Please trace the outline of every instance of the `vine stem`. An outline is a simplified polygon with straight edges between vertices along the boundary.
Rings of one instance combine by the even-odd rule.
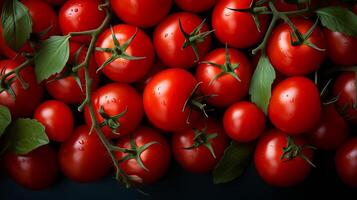
[[[1,75],[0,82],[0,91],[3,91],[3,86],[7,83],[5,83],[7,78],[13,74],[14,74],[18,77],[20,77],[19,74],[20,71],[25,67],[31,64],[33,64],[33,58],[29,58],[27,59],[22,63],[14,69],[10,71],[2,76]]]

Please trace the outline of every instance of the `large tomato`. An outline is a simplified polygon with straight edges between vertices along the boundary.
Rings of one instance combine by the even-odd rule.
[[[208,10],[212,8],[216,2],[220,1],[218,0],[175,0],[176,5],[183,10],[190,12],[198,13],[199,12],[203,12]]]
[[[352,187],[357,187],[357,138],[356,137],[352,138],[351,138],[342,145],[338,150],[335,157],[335,161],[336,169],[340,178],[341,178],[344,183]]]

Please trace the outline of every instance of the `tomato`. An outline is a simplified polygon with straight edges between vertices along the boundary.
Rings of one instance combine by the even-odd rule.
[[[46,2],[52,5],[59,5],[63,4],[66,0],[43,0]]]
[[[200,17],[196,15],[190,13],[184,12],[178,12],[180,13],[175,13],[169,16],[158,25],[155,30],[153,37],[154,45],[159,58],[163,63],[169,67],[176,68],[189,68],[194,66],[200,58],[201,58],[210,50],[211,44],[211,37],[208,33],[209,33],[209,29],[206,23],[204,23]],[[183,30],[187,35],[187,39],[184,34],[180,28],[179,20],[180,20]],[[193,38],[199,34],[202,35],[197,38]],[[200,27],[201,22],[204,24]],[[209,35],[206,35],[202,33],[206,33]],[[195,53],[195,49],[197,50]]]
[[[309,138],[309,142],[320,150],[333,150],[340,146],[347,137],[349,129],[347,122],[340,116],[333,105],[328,105],[323,107],[320,121],[316,127],[312,131],[307,134]]]
[[[183,10],[190,12],[192,12],[197,13],[206,11],[212,8],[217,1],[218,3],[218,0],[175,0],[176,5]]]
[[[87,51],[87,47],[82,47],[82,45],[78,43],[70,41],[69,44],[70,48],[70,52],[69,59],[66,66],[62,72],[51,78],[46,82],[46,88],[48,92],[53,98],[68,104],[80,104],[85,98],[85,92],[86,88],[85,81],[85,71],[83,68],[78,71],[77,75],[81,84],[81,88],[75,78],[76,77],[72,73],[72,67],[77,64],[79,64],[84,61]],[[99,81],[99,74],[96,73],[97,67],[95,60],[92,54],[89,64],[89,70],[90,76],[92,80],[92,90],[95,90],[97,88]],[[76,52],[80,51],[76,61]]]
[[[156,62],[148,73],[140,80],[135,83],[135,87],[139,90],[137,91],[143,92],[146,86],[152,78],[154,76],[161,71],[165,69],[165,66],[159,61],[157,62]]]
[[[236,9],[247,9],[257,1],[253,0],[243,0],[239,1],[233,0],[219,0],[214,8],[212,15],[212,26],[215,31],[215,35],[220,42],[236,48],[245,48],[250,47],[258,43],[263,36],[267,28],[268,22],[268,17],[265,15],[259,15],[258,18],[260,25],[260,32],[258,29],[251,13],[230,10],[229,8]]]
[[[94,109],[96,118],[99,123],[104,123],[102,129],[104,133],[108,136],[113,137],[117,137],[129,134],[136,129],[139,125],[142,119],[143,115],[142,98],[135,89],[131,86],[126,84],[118,83],[110,83],[100,88],[93,92],[91,99]],[[89,109],[87,106],[84,111],[86,123],[91,127],[92,121],[90,115]],[[117,116],[121,114],[121,117]]]
[[[2,91],[0,94],[0,105],[3,105],[9,108],[13,119],[21,117],[29,117],[35,109],[40,103],[43,97],[43,87],[37,83],[34,70],[31,66],[27,66],[20,70],[19,75],[28,86],[25,90],[18,78],[15,78],[10,85],[11,88],[16,97],[15,99],[8,91]],[[15,69],[20,63],[10,60],[2,60],[0,63],[0,67],[1,77],[7,73]],[[9,80],[13,77],[15,77],[14,73],[6,79]]]
[[[114,56],[119,56],[114,60],[103,67],[102,71],[106,76],[114,81],[130,83],[137,81],[144,77],[146,73],[150,70],[153,64],[155,55],[154,48],[150,39],[146,34],[146,33],[134,26],[123,24],[119,24],[103,32],[99,37],[96,46],[100,48],[105,48],[116,49],[114,54],[112,50],[111,52],[97,51],[95,53],[95,58],[98,66],[102,66],[107,60]],[[116,47],[113,40],[112,31],[114,32],[116,40],[122,45],[120,47]],[[125,43],[129,42],[131,37],[135,37],[126,48]],[[126,59],[127,56],[138,57],[134,60],[130,59]],[[126,57],[119,57],[124,55]]]
[[[271,36],[268,42],[267,49],[267,54],[274,68],[283,74],[289,76],[306,75],[318,69],[326,56],[326,44],[325,39],[320,28],[316,27],[306,41],[311,43],[316,46],[319,50],[312,47],[304,43],[294,46],[290,41],[298,41],[292,36],[291,29],[287,23],[282,23],[276,27]],[[306,34],[313,25],[313,22],[302,18],[295,18],[291,21],[296,27],[298,31],[302,34]]]
[[[241,101],[243,102],[238,102],[230,106],[225,112],[223,118],[223,125],[226,132],[229,137],[236,141],[241,142],[249,142],[256,139],[262,134],[265,129],[266,122],[264,113],[254,104],[249,102]]]
[[[277,128],[286,132],[292,135],[301,134],[310,130],[314,128],[317,124],[320,118],[321,107],[320,104],[320,96],[317,88],[315,84],[310,80],[304,77],[291,77],[279,83],[273,90],[268,109],[268,114],[271,121]]]
[[[151,27],[159,23],[169,12],[172,6],[172,0],[144,0],[146,1],[140,0],[110,0],[111,6],[114,12],[120,19],[126,23],[144,28]]]
[[[172,149],[175,159],[182,167],[188,171],[195,173],[204,173],[208,172],[213,169],[220,160],[224,153],[224,151],[228,144],[228,140],[221,125],[217,122],[213,120],[200,120],[191,127],[181,131],[175,132],[172,138]],[[212,150],[208,149],[212,147]]]
[[[304,139],[297,137],[292,137],[293,144],[289,145],[293,148],[289,151],[284,153],[284,150],[289,146],[288,141],[288,136],[284,132],[277,130],[271,130],[262,136],[258,142],[255,152],[254,156],[255,166],[258,173],[264,181],[271,185],[276,186],[283,187],[287,187],[296,185],[302,182],[309,174],[311,170],[311,166],[307,160],[302,158],[305,156],[310,162],[313,157],[313,153],[312,149],[305,147],[306,143]],[[292,155],[298,150],[301,151],[297,156],[293,156],[290,160],[287,156]]]
[[[336,169],[338,173],[339,176],[345,184],[350,186],[353,187],[357,187],[357,138],[355,137],[349,139],[340,147],[336,153],[335,160]]]
[[[10,177],[18,184],[24,187],[34,190],[38,190],[46,188],[53,183],[54,183],[57,177],[58,171],[57,153],[55,151],[51,146],[47,145],[38,148],[25,155],[18,155],[13,152],[7,152],[4,157],[4,164]]]
[[[207,100],[211,105],[219,107],[223,107],[228,106],[235,102],[240,100],[245,97],[248,93],[252,71],[252,67],[248,59],[244,54],[237,50],[233,49],[229,49],[226,51],[223,47],[218,49],[214,50],[205,56],[203,63],[199,64],[196,73],[196,77],[198,82],[202,82],[200,87],[200,91],[205,95],[217,95],[212,97]],[[227,57],[229,59],[229,63],[225,62]],[[229,74],[231,73],[235,75]]]
[[[107,175],[111,167],[112,163],[107,151],[100,140],[97,135],[94,131],[90,133],[88,132],[90,131],[88,127],[83,125],[76,128],[71,138],[65,142],[61,145],[59,153],[59,157],[60,167],[64,175],[70,179],[79,182],[89,182],[98,180]]]
[[[170,149],[169,145],[164,137],[160,135],[159,131],[146,127],[142,127],[137,130],[130,136],[127,136],[120,139],[116,145],[116,146],[127,149],[133,151],[133,153],[116,152],[116,158],[120,160],[129,155],[128,159],[124,159],[119,165],[124,171],[127,174],[133,176],[137,176],[142,183],[149,184],[155,182],[165,174],[168,169],[170,162]],[[138,161],[140,159],[143,165],[141,166]],[[144,145],[147,145],[146,149]]]
[[[101,4],[101,0],[67,0],[63,5],[60,10],[59,15],[59,22],[62,33],[66,35],[71,32],[79,32],[86,31],[98,28],[102,23],[105,17],[105,12],[100,10],[99,10],[98,6]],[[70,39],[78,42],[89,43],[90,41],[90,36],[75,36]]]
[[[42,124],[45,126],[45,131],[48,137],[52,141],[63,142],[67,140],[71,136],[73,129],[74,120],[72,112],[69,107],[65,104],[59,101],[53,100],[48,100],[39,105],[35,111],[34,115],[34,119],[38,120]]]
[[[196,79],[188,72],[182,69],[168,69],[162,71],[153,77],[146,87],[143,94],[143,104],[146,115],[152,124],[161,129],[168,131],[177,131],[182,130],[188,127],[190,123],[195,121],[199,115],[192,104],[195,98],[191,94],[196,92],[194,90],[197,83]]]

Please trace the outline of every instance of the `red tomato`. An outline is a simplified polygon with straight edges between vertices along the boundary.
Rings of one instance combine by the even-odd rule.
[[[142,93],[144,90],[146,86],[152,78],[154,76],[161,71],[165,69],[165,66],[159,61],[157,62],[156,62],[148,73],[140,80],[135,83],[135,87]]]
[[[306,141],[301,138],[297,137],[292,137],[293,143],[293,147],[291,152],[285,152],[286,155],[290,153],[294,154],[296,150],[301,149],[301,154],[294,157],[290,159],[281,157],[284,155],[284,148],[286,149],[288,146],[288,136],[284,132],[277,130],[271,130],[262,136],[258,143],[256,148],[254,157],[256,170],[263,180],[269,184],[274,186],[285,187],[296,185],[302,182],[309,174],[311,170],[311,166],[306,160],[302,158],[304,156],[311,161],[313,157],[313,153],[312,149],[303,146],[306,145]]]
[[[191,127],[187,129],[177,132],[175,132],[172,138],[172,146],[173,154],[177,162],[185,169],[191,172],[196,173],[204,173],[208,172],[214,168],[223,155],[224,151],[228,144],[228,140],[225,134],[223,129],[219,123],[213,120],[200,120]],[[212,147],[212,151],[208,149]]]
[[[218,0],[175,0],[176,5],[182,9],[183,10],[190,12],[198,13],[199,12],[203,12],[208,10],[211,9]]]
[[[11,113],[13,119],[21,117],[28,117],[32,115],[32,113],[35,109],[40,103],[43,97],[43,90],[42,86],[38,84],[35,75],[34,70],[31,66],[27,66],[18,73],[23,80],[29,86],[26,90],[21,83],[18,78],[13,81],[10,86],[14,93],[16,97],[15,99],[8,91],[2,91],[0,94],[0,104],[8,107]],[[15,69],[20,63],[10,60],[2,60],[0,63],[0,67],[1,77],[7,73]],[[15,76],[14,74],[6,78],[8,80]]]
[[[154,48],[150,39],[143,31],[134,26],[123,24],[119,24],[103,32],[99,37],[96,46],[100,48],[119,48],[115,47],[112,35],[112,30],[114,33],[116,38],[124,49],[116,50],[116,55],[112,52],[96,51],[95,56],[98,66],[100,66],[113,56],[119,56],[123,55],[141,58],[137,60],[132,60],[121,57],[116,59],[103,67],[102,71],[106,76],[114,81],[129,83],[137,81],[144,77],[146,73],[150,70],[153,64],[155,55]],[[125,49],[124,44],[129,41],[132,36],[133,38],[135,34],[135,37]]]
[[[357,187],[357,138],[356,137],[352,138],[351,138],[344,143],[338,150],[335,157],[335,161],[336,169],[340,178],[341,178],[344,183],[352,187]]]
[[[55,76],[46,82],[46,87],[49,94],[54,98],[65,103],[70,104],[80,104],[85,98],[85,92],[86,88],[85,81],[85,72],[83,68],[78,71],[78,77],[82,86],[80,87],[73,74],[64,75],[67,73],[71,73],[73,65],[79,64],[85,60],[86,55],[87,51],[87,47],[83,47],[81,49],[81,44],[74,42],[70,41],[69,46],[70,44],[70,53],[69,60],[66,66],[61,73]],[[92,90],[96,89],[98,85],[99,81],[99,76],[96,72],[97,66],[93,55],[92,54],[89,64],[89,68],[90,76],[92,80]],[[76,58],[76,53],[80,50],[77,61]]]
[[[317,124],[320,118],[320,113],[321,109],[320,102],[320,96],[317,88],[315,84],[310,80],[304,77],[291,77],[279,83],[273,90],[268,109],[268,113],[269,117],[272,122],[277,128],[286,132],[291,135],[300,134],[309,131],[314,128]]]
[[[318,69],[326,56],[326,44],[325,39],[320,28],[316,27],[306,41],[311,43],[320,49],[320,51],[304,43],[296,46],[292,45],[291,40],[296,41],[296,39],[292,36],[291,29],[287,23],[282,23],[276,27],[271,36],[268,42],[267,49],[267,54],[274,68],[283,74],[288,76],[305,75],[310,73]],[[302,18],[295,18],[291,21],[296,27],[298,31],[302,34],[306,34],[313,25],[313,22]]]
[[[120,19],[126,23],[137,26],[145,28],[153,26],[159,23],[169,12],[171,8],[172,4],[172,0],[114,0],[110,0],[111,6],[114,12]]]
[[[328,105],[323,107],[322,112],[321,118],[319,124],[312,131],[308,133],[310,143],[316,147],[320,150],[333,150],[340,146],[347,137],[349,129],[347,122],[340,116],[333,105]]]
[[[63,4],[66,0],[43,0],[46,2],[52,5],[59,5]]]
[[[74,120],[72,112],[69,107],[65,104],[59,101],[53,100],[48,100],[39,105],[35,111],[34,115],[34,119],[38,120],[42,124],[45,126],[45,131],[47,135],[51,141],[63,142],[67,140],[71,135],[73,130],[73,126]]]
[[[111,167],[112,163],[107,151],[100,140],[95,132],[89,133],[90,129],[86,126],[80,126],[75,129],[72,137],[61,145],[59,153],[59,160],[61,169],[64,175],[70,179],[75,181],[82,182],[89,182],[98,180],[107,175]]]
[[[241,142],[249,142],[256,139],[262,134],[265,129],[266,122],[264,113],[253,103],[242,101],[244,102],[238,102],[232,105],[225,111],[223,119],[223,125],[226,132],[229,137],[236,141]]]
[[[108,136],[113,137],[117,137],[129,134],[136,129],[139,125],[142,119],[143,115],[142,98],[135,89],[131,86],[126,84],[118,83],[112,83],[101,87],[94,92],[93,93],[91,99],[95,112],[96,118],[100,123],[106,123],[102,128],[103,132]],[[88,107],[87,106],[84,113],[86,122],[90,127],[92,123]],[[108,117],[106,120],[100,112],[101,108],[104,110],[102,110]],[[118,114],[125,114],[121,117],[115,119]],[[114,129],[115,134],[112,133]],[[120,127],[116,127],[117,124]],[[107,123],[104,122],[107,120]]]
[[[259,15],[258,19],[260,24],[260,32],[258,29],[251,13],[230,10],[229,8],[236,9],[246,9],[256,2],[255,0],[220,0],[216,5],[213,11],[212,16],[212,26],[215,31],[214,33],[219,41],[230,46],[237,48],[245,48],[250,47],[258,43],[263,36],[267,28],[268,23],[268,19],[267,15]]]
[[[199,65],[196,72],[196,77],[198,82],[202,82],[200,87],[200,91],[205,95],[217,95],[212,97],[207,100],[211,105],[219,107],[223,107],[228,106],[235,102],[240,100],[245,97],[248,93],[250,81],[252,73],[252,67],[248,59],[244,54],[237,50],[231,49],[228,50],[228,55],[224,48],[219,48],[211,52],[204,57],[204,62]],[[226,63],[227,55],[229,58],[230,63]],[[206,62],[215,63],[215,64],[210,64]],[[234,73],[234,77],[232,74],[229,73]],[[220,65],[221,66],[214,65],[216,64]]]
[[[128,159],[123,161],[118,164],[123,169],[126,174],[136,176],[141,180],[139,181],[148,184],[155,182],[159,179],[165,174],[168,169],[170,162],[170,148],[165,138],[161,136],[159,132],[150,128],[142,127],[137,130],[130,136],[127,136],[120,139],[119,140],[116,146],[134,151],[130,155]],[[118,152],[116,154],[116,158],[119,160],[124,158],[129,153]],[[138,160],[140,159],[143,165],[144,166],[140,166]],[[148,147],[144,149],[144,145],[148,145]],[[131,145],[135,143],[135,146]]]
[[[38,148],[25,155],[17,155],[12,152],[7,152],[4,157],[5,166],[10,177],[18,184],[30,189],[34,190],[38,190],[46,188],[50,185],[55,182],[58,173],[58,169],[57,154],[53,148],[48,145],[46,145]]]
[[[201,29],[198,31],[200,24],[204,21],[198,16],[190,13],[184,12],[176,13],[169,16],[156,27],[153,37],[155,48],[159,58],[163,63],[169,67],[176,68],[189,68],[194,66],[200,58],[201,58],[210,50],[211,44],[211,35],[204,36],[194,39],[193,37],[199,34],[204,33],[210,31],[206,23],[203,24]],[[182,27],[185,33],[188,34],[190,39],[185,38],[184,33],[180,30],[179,20],[181,21]],[[195,53],[194,48],[198,49],[197,50],[197,56]]]
[[[99,6],[102,0],[67,0],[63,5],[60,10],[59,15],[59,22],[62,33],[66,35],[71,32],[80,32],[95,29],[99,27],[102,23],[105,17],[105,12],[99,10],[98,6]],[[91,38],[88,36],[75,36],[70,38],[73,39],[71,40],[85,43],[89,43]]]

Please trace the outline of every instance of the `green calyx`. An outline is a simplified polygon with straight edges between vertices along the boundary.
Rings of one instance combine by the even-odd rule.
[[[315,149],[316,149],[315,147],[307,145],[301,146],[295,144],[293,139],[291,136],[287,136],[287,141],[288,139],[287,146],[283,148],[283,153],[281,156],[281,160],[286,161],[292,160],[293,159],[297,157],[300,157],[311,165],[311,166],[316,167],[309,158],[304,155],[302,151],[306,148]]]
[[[118,120],[126,114],[128,110],[127,106],[125,109],[125,110],[118,114],[114,116],[109,116],[109,115],[105,113],[104,108],[101,106],[99,110],[99,113],[104,120],[104,121],[100,123],[100,127],[108,126],[112,131],[113,134],[120,134],[116,132],[117,130],[120,126],[120,122]]]

